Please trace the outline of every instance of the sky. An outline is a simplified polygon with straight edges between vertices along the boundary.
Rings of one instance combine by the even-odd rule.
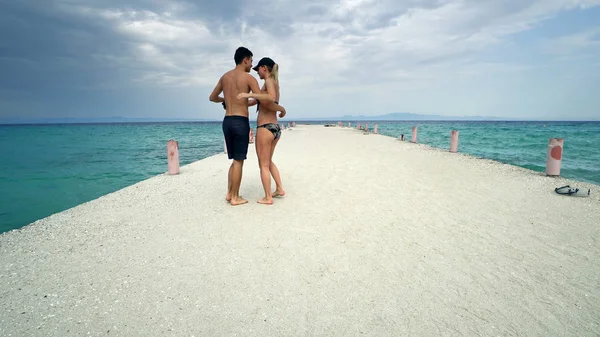
[[[260,0],[195,1],[163,0],[0,0],[0,118],[48,118],[61,117],[98,118],[114,116],[155,118],[223,119],[224,109],[207,98],[221,75],[235,66],[233,58],[236,47],[245,46],[253,52],[255,65],[265,55],[279,63],[281,94],[280,104],[286,108],[289,118],[335,117],[345,115],[377,115],[396,112],[449,116],[481,116],[553,120],[600,120],[600,0],[316,0],[294,1]]]

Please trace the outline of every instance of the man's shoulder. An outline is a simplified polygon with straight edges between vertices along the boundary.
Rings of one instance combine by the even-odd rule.
[[[245,77],[245,79],[247,79],[249,81],[256,81],[256,79],[249,73],[244,73]]]
[[[236,75],[235,69],[233,69],[226,72],[221,76],[220,80],[225,82],[229,81],[234,80],[237,78],[237,73]]]
[[[234,69],[230,70],[224,73],[223,74],[221,77],[221,78],[225,78],[230,76],[234,74]]]
[[[252,75],[246,72],[237,72],[232,76],[238,80],[244,81],[250,83],[254,78]]]

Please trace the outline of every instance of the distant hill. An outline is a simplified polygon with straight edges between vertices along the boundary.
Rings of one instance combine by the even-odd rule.
[[[405,121],[513,121],[517,122],[534,121],[552,121],[561,122],[570,121],[574,122],[579,121],[583,122],[600,121],[598,118],[592,119],[557,119],[523,118],[505,118],[490,116],[452,116],[430,115],[396,112],[398,113],[391,113],[371,116],[361,115],[346,115],[339,117],[315,118],[307,118],[302,120],[325,121]]]
[[[344,120],[353,121],[399,121],[404,120],[408,121],[423,120],[471,120],[475,121],[490,120],[500,120],[502,118],[481,116],[452,116],[432,115],[428,115],[409,113],[390,113],[386,114],[370,116],[360,115],[346,115],[339,117],[317,118],[307,118],[304,120],[311,120],[346,121]]]

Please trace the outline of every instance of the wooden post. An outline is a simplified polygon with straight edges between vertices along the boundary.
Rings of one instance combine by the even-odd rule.
[[[417,143],[417,128],[418,127],[414,126],[412,128],[412,138],[411,142],[416,143]]]
[[[351,122],[348,123],[348,128],[351,128]]]
[[[458,143],[459,133],[457,130],[453,130],[451,131],[450,144],[450,152],[455,153],[458,151]]]
[[[168,170],[168,174],[171,175],[178,174],[180,173],[179,158],[178,146],[178,142],[174,140],[170,140],[168,141],[167,142]]]
[[[564,138],[550,138],[548,145],[547,155],[546,172],[547,176],[560,176],[561,165],[562,159],[562,152],[564,144]]]

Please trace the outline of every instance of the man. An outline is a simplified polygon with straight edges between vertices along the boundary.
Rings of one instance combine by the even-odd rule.
[[[229,159],[233,159],[228,176],[228,189],[226,200],[233,206],[244,204],[248,202],[239,195],[239,191],[241,183],[243,163],[247,156],[250,127],[248,115],[248,99],[237,99],[238,94],[252,92],[257,94],[257,99],[267,102],[273,102],[273,98],[267,94],[261,94],[258,82],[250,73],[252,67],[253,55],[251,51],[244,47],[239,47],[234,53],[235,68],[227,72],[221,77],[210,95],[209,100],[216,103],[222,103],[226,111],[222,126]],[[218,96],[223,92],[223,97]]]

